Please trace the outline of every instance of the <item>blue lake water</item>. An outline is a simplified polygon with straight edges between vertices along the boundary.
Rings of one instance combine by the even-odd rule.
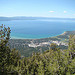
[[[14,20],[10,21],[0,21],[0,25],[3,24],[7,26],[5,27],[9,26],[11,29],[11,38],[20,39],[33,39],[46,38],[55,36],[61,34],[65,31],[75,31],[75,21],[73,20],[74,21],[70,20]]]

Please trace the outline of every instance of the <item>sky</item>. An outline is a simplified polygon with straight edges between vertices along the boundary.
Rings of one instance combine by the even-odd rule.
[[[75,18],[75,0],[0,0],[0,17],[8,17],[21,16],[36,17],[51,17],[66,18]]]

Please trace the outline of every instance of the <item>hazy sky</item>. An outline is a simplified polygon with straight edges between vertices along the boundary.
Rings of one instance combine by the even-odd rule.
[[[41,17],[41,16],[44,17],[58,17],[71,18],[75,18],[75,0],[0,0],[0,16],[12,17],[13,16],[26,16]]]

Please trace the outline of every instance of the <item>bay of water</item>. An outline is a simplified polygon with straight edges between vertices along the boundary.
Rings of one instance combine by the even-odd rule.
[[[63,32],[68,31],[75,31],[75,21],[73,20],[14,20],[10,21],[0,21],[0,25],[3,24],[7,27],[9,26],[11,30],[11,38],[16,39],[35,39],[46,38],[56,36],[63,33]]]

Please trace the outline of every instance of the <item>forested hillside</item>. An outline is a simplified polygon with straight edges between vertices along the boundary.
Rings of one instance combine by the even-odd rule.
[[[8,42],[10,38],[10,31],[11,33],[9,26],[7,29],[6,27],[2,25],[1,27],[0,25],[0,75],[75,75],[75,37],[74,35],[70,35],[69,40],[69,45],[67,50],[62,50],[59,48],[58,48],[56,44],[52,43],[50,46],[50,50],[48,50],[42,53],[37,53],[39,52],[35,53],[33,51],[32,56],[28,57],[24,57],[22,58],[18,51],[19,50],[11,49],[8,47]]]

